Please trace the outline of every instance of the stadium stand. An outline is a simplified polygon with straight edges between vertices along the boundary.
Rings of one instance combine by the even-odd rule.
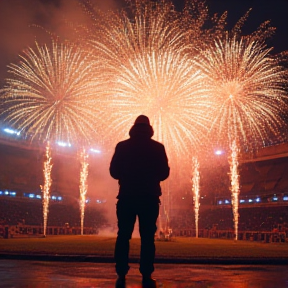
[[[269,147],[270,153],[264,151],[253,159],[242,161],[239,166],[240,181],[239,210],[239,222],[238,226],[239,240],[249,240],[270,242],[279,241],[288,241],[288,151],[288,145],[284,144],[284,150]],[[1,158],[0,169],[0,237],[38,236],[43,234],[43,210],[39,185],[44,179],[40,168],[43,162],[43,151],[4,144],[0,142],[0,154]],[[201,193],[199,219],[199,237],[234,238],[234,229],[229,176],[229,164],[210,168],[204,167],[200,171]],[[78,179],[79,161],[75,165],[75,157],[54,158],[52,196],[49,207],[48,226],[47,234],[80,234],[80,212],[77,197],[79,193],[79,183]],[[171,193],[172,197],[169,219],[169,225],[175,236],[195,236],[195,218],[191,188],[180,195]],[[84,234],[96,234],[101,227],[109,225],[103,208],[94,202],[86,204],[85,212],[84,229]]]
[[[0,236],[5,237],[19,237],[27,235],[34,235],[34,236],[43,234],[43,209],[41,200],[33,199],[24,199],[20,197],[16,197],[14,198],[2,196],[0,200]],[[78,203],[66,203],[64,199],[62,202],[50,201],[47,225],[48,229],[48,234],[80,234],[80,211]],[[99,229],[107,224],[107,221],[103,212],[103,209],[100,209],[95,205],[88,204],[85,209],[84,226],[84,234],[97,234]],[[4,234],[5,227],[9,227],[9,236]]]

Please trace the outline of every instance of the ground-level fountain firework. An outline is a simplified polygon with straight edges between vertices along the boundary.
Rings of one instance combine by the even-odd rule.
[[[199,203],[200,197],[200,181],[199,164],[198,159],[195,157],[193,157],[192,164],[193,162],[192,181],[193,199],[194,203],[195,219],[195,224],[196,238],[198,238],[198,225],[199,215],[199,211],[200,201]]]
[[[237,240],[239,182],[238,161],[242,151],[250,151],[266,144],[271,136],[281,137],[281,127],[285,125],[281,115],[287,110],[287,97],[284,87],[286,71],[276,56],[271,55],[272,48],[267,48],[264,38],[273,30],[265,25],[251,35],[241,36],[240,29],[246,16],[241,19],[231,31],[225,30],[225,15],[210,17],[206,7],[201,1],[188,1],[183,11],[176,11],[171,1],[146,1],[133,1],[121,12],[98,13],[88,1],[81,1],[85,10],[92,20],[92,24],[86,26],[79,42],[61,44],[53,41],[51,50],[46,45],[28,49],[19,64],[10,64],[10,76],[1,92],[1,99],[5,109],[3,113],[8,121],[32,139],[55,141],[59,140],[76,143],[80,148],[87,142],[103,142],[107,151],[111,151],[116,142],[127,137],[127,131],[137,116],[143,113],[149,117],[155,131],[154,137],[166,146],[173,177],[167,185],[163,185],[164,213],[169,220],[171,191],[179,189],[178,182],[190,182],[193,156],[197,156],[196,169],[203,159],[208,157],[206,148],[218,144],[230,148],[231,181],[235,234]],[[81,226],[84,222],[84,214],[87,173],[86,159],[83,155],[80,190],[81,198]],[[194,169],[193,180],[196,231],[198,228],[199,196],[199,171]],[[207,21],[213,26],[208,28]]]
[[[53,166],[51,162],[52,158],[51,157],[51,149],[49,143],[48,143],[46,147],[44,165],[43,171],[44,177],[44,183],[43,187],[41,184],[42,195],[43,211],[43,232],[44,236],[46,236],[47,224],[49,209],[50,192],[50,188],[52,183],[51,174],[52,166]]]
[[[86,204],[86,196],[88,187],[87,183],[88,171],[88,167],[89,165],[87,161],[88,159],[88,155],[85,149],[84,148],[81,152],[80,156],[81,162],[80,181],[80,186],[79,184],[80,192],[80,201],[79,199],[80,205],[81,225],[81,235],[83,235],[84,225],[85,206]]]
[[[238,240],[238,216],[239,218],[238,209],[239,200],[240,186],[239,180],[238,163],[238,148],[236,142],[236,140],[234,140],[230,148],[231,153],[230,160],[229,162],[230,166],[231,192],[231,199],[234,219],[233,217],[234,222],[235,240]]]

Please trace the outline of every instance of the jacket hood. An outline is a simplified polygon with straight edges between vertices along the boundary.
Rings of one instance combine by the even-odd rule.
[[[137,123],[139,124],[134,124],[131,128],[129,132],[130,137],[133,138],[151,138],[154,134],[154,133],[153,129],[151,125],[144,124],[142,123]]]

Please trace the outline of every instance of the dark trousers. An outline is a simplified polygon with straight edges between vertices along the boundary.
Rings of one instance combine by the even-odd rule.
[[[116,210],[118,221],[118,233],[116,242],[114,255],[116,264],[116,274],[125,276],[130,268],[128,264],[129,260],[129,241],[132,235],[136,218],[138,215],[140,237],[141,237],[140,270],[140,274],[150,276],[154,270],[155,247],[154,238],[157,228],[156,223],[159,213],[159,199],[139,199],[135,200],[127,199],[119,199],[117,205],[117,210]]]

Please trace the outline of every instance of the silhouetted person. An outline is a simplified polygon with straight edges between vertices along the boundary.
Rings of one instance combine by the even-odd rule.
[[[156,222],[159,214],[159,210],[161,191],[160,182],[166,179],[169,175],[170,169],[168,165],[168,161],[164,146],[162,144],[151,139],[154,132],[147,116],[139,115],[129,132],[130,138],[117,144],[115,151],[110,164],[110,172],[111,176],[119,181],[119,192],[117,198],[118,199],[116,212],[118,221],[118,234],[115,247],[115,252],[116,272],[118,276],[116,283],[116,287],[125,287],[125,277],[128,272],[129,268],[128,262],[129,258],[129,241],[132,235],[136,218],[138,215],[140,238],[141,236],[140,272],[142,275],[142,281],[143,287],[156,287],[156,281],[150,277],[154,270],[155,247],[154,236],[157,229]]]

